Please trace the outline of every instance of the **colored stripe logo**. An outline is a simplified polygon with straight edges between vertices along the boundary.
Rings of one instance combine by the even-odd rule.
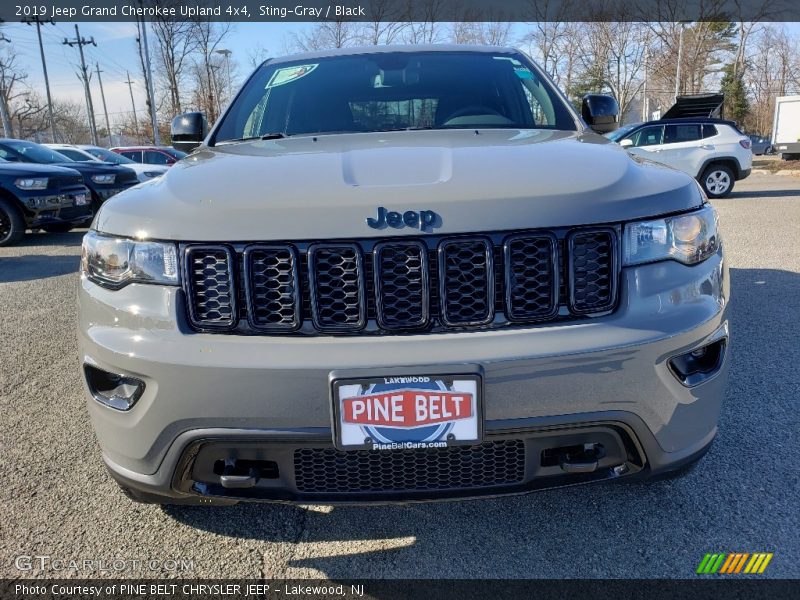
[[[773,557],[773,553],[707,553],[698,566],[696,572],[698,574],[760,574],[764,572],[767,566]]]

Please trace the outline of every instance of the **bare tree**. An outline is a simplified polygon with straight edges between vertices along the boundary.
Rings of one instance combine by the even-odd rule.
[[[405,15],[409,22],[403,33],[403,41],[410,44],[431,44],[441,41],[442,33],[440,20],[444,3],[443,0],[407,0],[405,8]]]
[[[4,132],[7,137],[13,137],[13,127],[10,108],[13,102],[25,94],[22,85],[28,77],[27,72],[19,65],[16,53],[13,48],[4,47],[0,53],[0,115]]]
[[[397,42],[408,25],[401,20],[403,11],[401,6],[394,0],[372,0],[369,4],[369,21],[362,24],[359,33],[359,43],[367,45],[374,45],[391,44]]]
[[[294,52],[304,52],[340,48],[355,45],[359,39],[358,24],[347,20],[338,19],[333,21],[326,21],[319,23],[309,30],[291,33],[289,38],[288,49]]]
[[[169,98],[169,110],[171,115],[176,115],[182,112],[182,104],[183,80],[190,62],[190,55],[197,50],[198,40],[194,33],[195,23],[188,21],[178,21],[155,17],[152,22],[152,28],[156,42],[157,73],[160,80],[159,87],[166,90]],[[165,4],[174,5],[179,4],[174,0],[168,0]]]
[[[231,32],[231,24],[227,22],[213,22],[205,19],[196,21],[193,28],[193,34],[195,45],[195,59],[192,68],[192,73],[194,81],[194,104],[207,115],[209,122],[214,122],[219,116],[226,87],[226,75],[221,57],[214,52],[222,47],[222,43]]]

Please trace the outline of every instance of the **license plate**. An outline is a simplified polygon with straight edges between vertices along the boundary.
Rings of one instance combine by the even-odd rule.
[[[481,381],[479,376],[471,374],[442,376],[409,374],[404,376],[379,377],[356,379],[338,379],[333,382],[334,442],[339,450],[371,449],[376,450],[395,450],[421,448],[435,448],[479,443],[482,435],[482,422]]]
[[[89,202],[87,194],[83,193],[81,194],[76,194],[74,198],[75,198],[75,204],[76,206],[80,206],[88,204]]]

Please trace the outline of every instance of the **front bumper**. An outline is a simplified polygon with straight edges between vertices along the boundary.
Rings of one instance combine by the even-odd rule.
[[[693,268],[669,261],[622,270],[621,306],[614,314],[600,318],[506,330],[409,336],[288,338],[235,336],[191,333],[185,325],[181,292],[175,288],[134,284],[113,293],[81,279],[79,335],[82,361],[111,372],[129,374],[146,382],[144,394],[128,413],[110,409],[89,398],[88,407],[106,462],[114,477],[126,486],[175,499],[214,498],[326,501],[363,499],[406,500],[508,493],[639,473],[643,475],[673,470],[701,455],[713,440],[727,377],[727,355],[714,376],[691,388],[681,384],[668,368],[668,359],[728,336],[726,313],[729,285],[722,252]],[[484,372],[485,441],[523,440],[524,476],[514,484],[400,493],[308,493],[297,485],[297,451],[308,447],[324,453],[332,447],[328,381],[331,370],[378,375],[396,367],[450,368],[456,365],[476,365]],[[607,436],[608,460],[590,474],[567,474],[541,465],[542,449],[585,442],[593,436]],[[245,492],[221,488],[214,464],[228,457],[274,461],[282,475]]]
[[[93,215],[91,204],[91,197],[88,188],[83,187],[78,189],[70,189],[56,193],[38,194],[34,193],[20,194],[20,199],[25,207],[26,227],[35,228],[50,224],[67,223],[79,223],[85,221]],[[83,204],[77,204],[78,198],[81,194],[85,199]]]

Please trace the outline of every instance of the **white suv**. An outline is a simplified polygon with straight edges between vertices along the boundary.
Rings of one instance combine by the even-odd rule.
[[[626,148],[631,154],[650,159],[690,174],[698,180],[709,197],[718,198],[727,196],[732,190],[735,182],[750,175],[752,163],[751,140],[739,131],[733,121],[706,118],[687,118],[662,120],[628,125],[608,134],[608,138]]]

